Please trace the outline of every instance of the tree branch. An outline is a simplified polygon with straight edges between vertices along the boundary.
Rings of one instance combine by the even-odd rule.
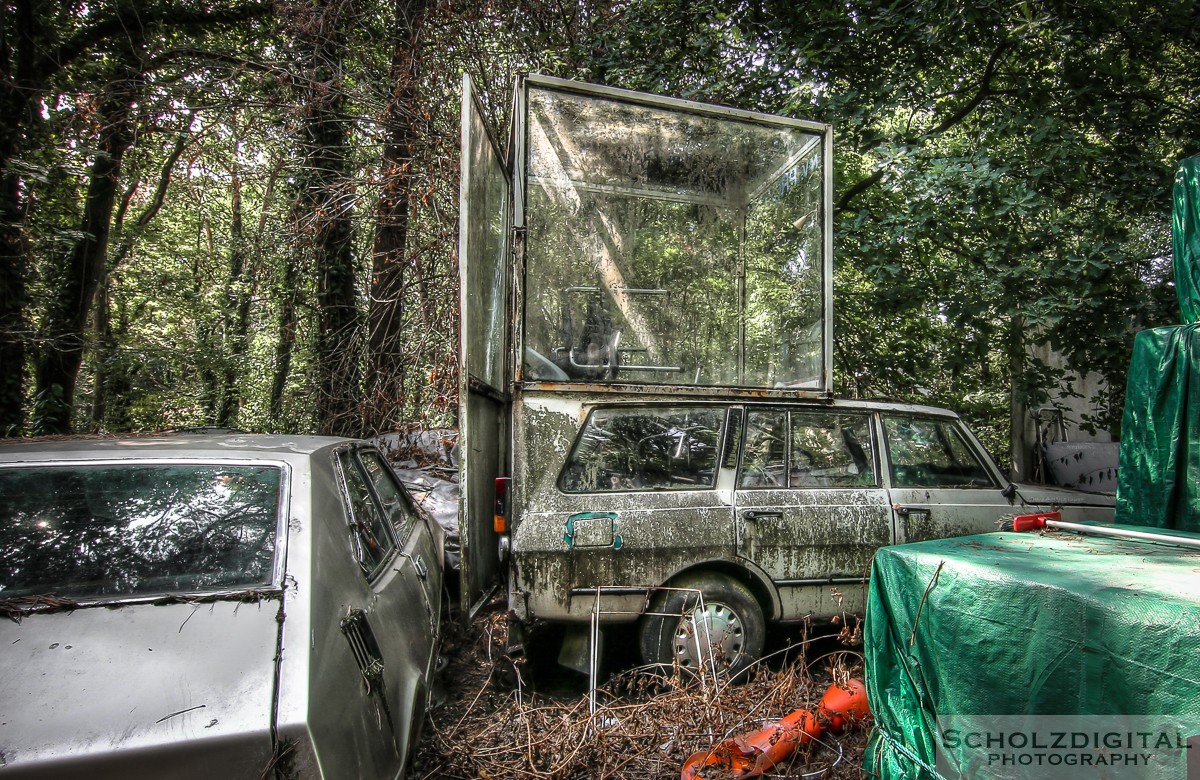
[[[945,132],[963,121],[992,94],[991,86],[994,79],[1001,59],[1009,47],[1009,43],[1005,40],[992,52],[980,82],[980,86],[976,94],[962,106],[931,130],[923,134],[922,140],[927,140],[931,137]]]
[[[161,168],[159,179],[155,192],[150,202],[135,221],[135,227],[142,230],[156,215],[163,205],[173,169],[187,147],[191,136],[190,128],[197,112],[193,109],[185,119],[174,146]]]
[[[153,72],[174,61],[189,58],[228,65],[238,68],[265,73],[271,73],[278,72],[278,67],[225,52],[192,48],[174,48],[162,52],[150,59],[146,64],[145,72]]]
[[[1000,62],[1009,48],[1009,41],[1003,41],[991,54],[980,80],[978,89],[972,97],[933,128],[917,136],[902,138],[901,143],[907,145],[916,145],[948,131],[962,122],[987,99],[993,95],[992,84],[996,76]],[[834,208],[835,214],[848,210],[853,199],[881,181],[883,177],[883,169],[879,169],[857,182],[845,191],[838,200]]]
[[[237,23],[268,15],[274,10],[272,2],[251,2],[246,4],[210,11],[203,11],[183,6],[152,6],[148,8],[139,8],[130,15],[119,10],[77,31],[55,49],[44,54],[32,69],[32,81],[43,83],[103,39],[134,29],[144,32],[149,28],[164,26],[184,28]]]
[[[883,169],[878,169],[868,176],[860,180],[844,192],[837,202],[834,209],[835,213],[847,210],[851,201],[860,194],[881,181],[883,177]]]

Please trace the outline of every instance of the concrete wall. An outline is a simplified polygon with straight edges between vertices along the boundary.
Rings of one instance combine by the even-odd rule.
[[[1106,386],[1105,377],[1095,373],[1089,373],[1081,377],[1073,373],[1073,389],[1082,397],[1067,396],[1063,391],[1042,407],[1058,406],[1062,408],[1066,440],[1073,443],[1102,442],[1115,441],[1109,431],[1099,429],[1093,434],[1081,429],[1080,424],[1084,414],[1095,415],[1098,411],[1091,399]],[[1014,400],[1012,406],[1013,435],[1011,455],[1012,465],[1012,478],[1016,481],[1036,482],[1035,453],[1037,438],[1037,409],[1028,409]],[[1046,345],[1029,347],[1029,353],[1054,368],[1061,369],[1065,367],[1065,359]],[[1042,420],[1044,431],[1053,437],[1056,433],[1046,427],[1051,418],[1045,415]]]

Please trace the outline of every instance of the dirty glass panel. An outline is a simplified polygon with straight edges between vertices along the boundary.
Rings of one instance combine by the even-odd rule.
[[[994,481],[969,446],[954,422],[915,418],[889,418],[884,419],[891,465],[891,478],[895,487],[994,487]]]
[[[600,408],[591,413],[581,432],[560,479],[560,487],[567,492],[604,492],[650,490],[672,490],[710,488],[715,484],[721,428],[724,420],[724,410],[713,408],[624,409],[620,408]]]
[[[823,386],[823,282],[824,222],[822,208],[822,145],[816,142],[779,177],[760,190],[750,202],[746,220],[745,374],[741,384],[759,387],[819,388]]]
[[[786,482],[787,415],[784,411],[752,411],[748,413],[742,471],[739,484],[742,488],[783,487]]]
[[[817,487],[828,488],[874,486],[876,481],[869,423],[869,418],[863,415],[816,412],[792,412],[792,450],[789,485],[793,487]]]
[[[371,574],[387,559],[393,548],[393,542],[387,528],[387,523],[381,510],[373,501],[367,482],[356,466],[352,454],[343,452],[339,455],[350,512],[350,532],[356,557],[365,574]]]
[[[260,587],[271,584],[282,471],[277,467],[214,465],[120,465],[44,466],[0,469],[0,598],[47,594],[67,598],[117,597]]]
[[[366,451],[359,454],[360,460],[391,523],[399,543],[403,545],[417,520],[416,513],[410,506],[390,469],[377,452]]]
[[[524,329],[526,378],[566,381],[773,387],[818,385],[821,365],[822,181],[821,136],[792,126],[764,124],[533,88],[528,99],[527,228]],[[766,353],[746,358],[752,348]]]
[[[464,254],[466,276],[463,313],[470,321],[465,329],[467,340],[466,366],[471,374],[496,389],[504,388],[504,354],[508,323],[506,261],[506,234],[509,192],[507,175],[490,141],[485,125],[477,110],[470,112],[469,144],[465,184],[466,196],[462,207],[464,215],[460,249]]]

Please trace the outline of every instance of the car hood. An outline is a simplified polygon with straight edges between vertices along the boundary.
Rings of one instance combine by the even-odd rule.
[[[0,768],[4,778],[63,777],[257,777],[272,756],[271,730],[280,609],[277,597],[255,601],[211,600],[207,603],[128,604],[29,614],[0,622]]]
[[[1027,505],[1040,506],[1045,505],[1115,507],[1115,496],[1111,495],[1086,492],[1067,488],[1022,483],[1016,485],[1020,499]]]

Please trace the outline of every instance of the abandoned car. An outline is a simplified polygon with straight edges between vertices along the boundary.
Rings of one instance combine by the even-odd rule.
[[[1011,485],[960,418],[945,409],[875,402],[761,403],[629,401],[569,409],[555,399],[528,398],[515,443],[532,451],[530,436],[548,444],[512,478],[524,486],[520,518],[511,528],[510,604],[520,618],[562,621],[640,621],[641,652],[646,661],[693,666],[704,659],[704,636],[737,668],[751,662],[763,648],[766,623],[863,612],[865,585],[875,550],[885,545],[994,531],[1000,518],[1027,511],[1057,509],[1069,520],[1112,520],[1113,498],[1051,487]]]
[[[403,771],[423,721],[436,654],[442,591],[440,531],[415,509],[378,449],[361,442],[336,438],[182,433],[172,435],[0,443],[0,611],[0,673],[5,691],[0,709],[0,772],[10,778],[272,778],[394,778]]]

